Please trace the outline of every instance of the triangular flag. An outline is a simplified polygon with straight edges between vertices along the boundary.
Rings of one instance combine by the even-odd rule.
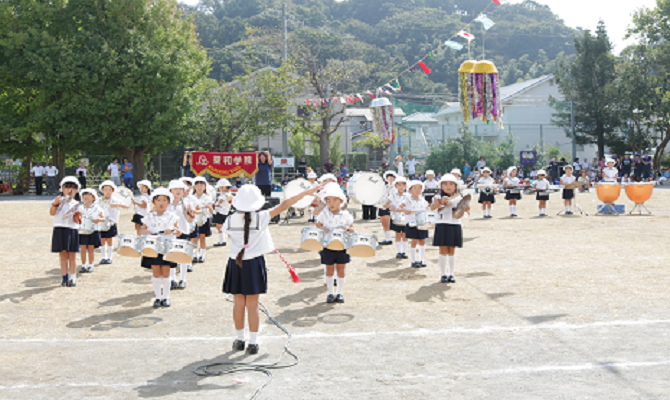
[[[463,31],[459,31],[457,35],[466,39],[470,42],[471,41],[476,38],[471,34],[470,33]]]
[[[367,91],[366,93],[373,99],[377,99],[376,98],[371,91]]]
[[[501,1],[499,0],[493,0],[494,3],[498,5],[501,5]]]
[[[359,101],[364,101],[363,97],[359,94],[355,95],[361,100]]]
[[[346,104],[346,99],[344,97],[340,97],[340,100],[341,104]]]
[[[399,90],[397,91],[401,91],[401,87],[398,79],[396,79],[395,82],[396,88]]]
[[[398,90],[389,84],[386,84],[385,87],[387,87],[394,91],[396,91]]]
[[[424,62],[423,61],[419,61],[418,64],[421,69],[427,74],[430,74],[432,72],[430,68],[426,66]]]

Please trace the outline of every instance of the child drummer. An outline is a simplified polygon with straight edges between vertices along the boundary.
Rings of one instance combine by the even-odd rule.
[[[572,215],[572,200],[574,197],[574,189],[567,189],[563,188],[562,197],[564,199],[565,211],[566,215]],[[571,184],[576,181],[576,177],[572,175],[573,169],[571,165],[567,164],[564,168],[565,174],[561,177],[560,184],[566,186]]]
[[[537,190],[536,199],[539,203],[539,215],[542,217],[546,216],[546,205],[549,198],[549,193],[541,194],[542,191],[547,191],[550,187],[550,183],[546,178],[546,174],[545,170],[540,170],[537,172],[538,178],[532,187]]]
[[[458,190],[458,180],[453,174],[446,174],[441,180],[441,189],[440,194],[435,196],[430,209],[437,210],[436,222],[433,242],[433,246],[439,246],[439,254],[438,261],[441,272],[441,283],[455,283],[455,247],[462,248],[463,244],[463,237],[461,223],[460,219],[454,216],[454,211],[463,199]]]
[[[406,194],[405,191],[407,182],[404,177],[398,177],[394,183],[394,190],[392,190],[386,205],[391,211],[396,212],[405,201]],[[409,258],[406,253],[407,243],[407,239],[405,235],[405,226],[395,225],[392,219],[390,227],[392,231],[396,232],[395,242],[398,252],[395,259],[405,259]]]
[[[405,234],[406,238],[411,240],[411,247],[410,251],[412,268],[421,268],[426,267],[425,260],[425,241],[428,237],[428,230],[419,230],[416,224],[416,213],[422,211],[426,211],[429,205],[427,201],[422,196],[424,186],[422,182],[414,180],[409,182],[408,187],[409,195],[404,198],[404,202],[400,207],[402,212],[407,215],[406,219]],[[416,254],[418,244],[419,255],[417,260]]]
[[[113,197],[112,197],[117,188],[115,184],[110,180],[106,180],[100,184],[99,189],[103,194],[103,198],[101,200],[101,204],[104,210],[105,208],[106,219],[114,224],[108,229],[100,232],[102,244],[102,259],[100,264],[112,264],[113,248],[113,238],[118,235],[118,231],[117,226],[119,218],[119,209],[123,208],[124,209],[129,208]]]
[[[391,194],[394,190],[394,182],[397,177],[396,173],[393,171],[386,171],[383,175],[386,185],[384,196],[382,197],[381,204],[386,206],[380,207],[378,213],[384,232],[385,236],[384,240],[379,242],[379,245],[390,245],[394,242],[391,241],[391,215],[389,209],[387,208],[389,203]]]
[[[78,208],[80,199],[79,190],[81,185],[75,176],[67,176],[60,183],[60,187],[61,191],[51,204],[49,214],[54,217],[51,249],[51,253],[59,253],[62,279],[61,286],[73,287],[76,286],[76,253],[80,252],[79,241],[79,234],[78,230],[79,226]]]
[[[216,201],[214,204],[214,210],[216,213],[213,217],[212,221],[216,226],[219,233],[219,242],[214,244],[215,247],[224,246],[226,245],[225,235],[223,229],[223,225],[229,214],[230,214],[232,197],[230,193],[231,183],[226,179],[221,179],[216,183],[217,191],[217,196]]]
[[[480,194],[478,202],[482,204],[483,212],[483,218],[492,218],[491,213],[491,206],[495,201],[495,191],[485,191],[480,189]],[[488,167],[484,167],[481,171],[482,175],[478,181],[478,186],[484,186],[482,185],[490,186],[495,184],[495,180],[491,176],[491,171]]]
[[[141,194],[138,200],[133,199],[132,202],[136,207],[136,213],[134,214],[131,222],[135,223],[136,231],[138,231],[141,227],[141,219],[145,216],[150,212],[150,197],[152,185],[150,181],[146,180],[142,180],[137,183],[137,187],[139,188]]]
[[[186,184],[181,180],[173,180],[169,182],[168,190],[171,195],[171,201],[167,210],[173,213],[177,216],[177,221],[180,234],[177,239],[190,240],[192,235],[188,233],[192,226],[191,222],[194,216],[184,199],[187,188]],[[191,269],[191,263],[187,264],[179,263],[180,275],[180,280],[177,284],[176,277],[176,268],[171,268],[169,272],[172,289],[186,289],[185,281],[187,272]]]
[[[351,233],[354,232],[353,227],[353,218],[349,212],[340,208],[347,202],[346,197],[340,188],[338,184],[328,183],[320,194],[321,201],[325,203],[327,207],[318,215],[316,227],[330,233],[333,229],[341,229],[346,230]],[[326,281],[328,292],[326,303],[344,303],[343,291],[345,284],[345,267],[350,261],[350,257],[345,250],[332,250],[325,248],[320,252],[322,264],[326,265]],[[338,284],[336,295],[334,289],[334,279],[335,269],[337,269],[337,278]]]
[[[82,221],[90,218],[93,222],[93,232],[79,232],[79,242],[81,254],[82,266],[79,273],[92,273],[94,269],[94,250],[102,245],[100,234],[97,223],[104,222],[105,218],[103,209],[97,203],[98,197],[94,189],[83,189],[80,193],[83,202],[82,213]]]
[[[439,189],[439,183],[435,178],[435,174],[433,170],[429,170],[425,172],[426,180],[424,183],[424,189],[426,190],[430,189],[432,190]],[[427,194],[424,196],[426,200],[429,204],[431,203],[434,196],[434,193],[430,193],[432,194]]]
[[[605,182],[617,182],[618,178],[618,170],[615,166],[615,162],[612,158],[607,158],[606,160],[606,164],[607,166],[603,169],[602,174],[604,183]]]
[[[503,182],[503,186],[506,190],[505,198],[509,203],[510,217],[517,217],[516,209],[517,201],[522,199],[522,197],[519,189],[508,189],[508,187],[514,187],[520,185],[520,180],[517,176],[517,167],[511,166],[507,171],[507,176]]]

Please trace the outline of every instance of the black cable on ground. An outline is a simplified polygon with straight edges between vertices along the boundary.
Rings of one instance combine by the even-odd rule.
[[[259,301],[259,308],[262,313],[266,315],[271,322],[287,335],[287,341],[276,362],[268,364],[262,364],[239,362],[227,362],[213,363],[199,366],[193,371],[196,375],[205,377],[218,376],[242,372],[259,372],[265,374],[268,378],[254,393],[250,398],[250,400],[256,399],[264,388],[272,381],[273,377],[272,370],[281,369],[292,367],[299,363],[299,357],[290,350],[292,339],[291,333],[278,321],[272,316],[263,304]],[[290,355],[295,361],[287,364],[279,365],[284,354]],[[227,368],[218,370],[209,370],[219,366],[227,366]],[[229,296],[226,301],[233,302]]]

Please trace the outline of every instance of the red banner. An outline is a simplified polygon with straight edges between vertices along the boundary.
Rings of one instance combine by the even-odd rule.
[[[218,178],[227,178],[243,176],[250,178],[258,172],[257,154],[253,152],[247,153],[231,153],[209,152],[192,152],[192,162],[191,169],[197,177],[207,173]]]

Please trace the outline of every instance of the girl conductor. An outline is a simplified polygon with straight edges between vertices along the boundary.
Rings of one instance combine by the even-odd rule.
[[[342,229],[353,233],[353,218],[349,212],[341,209],[346,202],[346,197],[340,188],[337,184],[330,183],[326,185],[322,193],[320,194],[322,202],[326,203],[326,208],[320,213],[317,219],[317,227],[328,233],[335,229]],[[345,283],[345,267],[350,261],[350,257],[345,250],[331,250],[325,247],[320,253],[321,263],[326,266],[326,283],[328,291],[326,303],[344,303],[343,290]],[[334,291],[335,277],[333,277],[337,268],[337,295]]]
[[[562,197],[564,199],[565,211],[566,215],[572,215],[572,200],[574,197],[574,189],[567,189],[563,188]],[[560,184],[566,186],[573,183],[576,181],[576,177],[572,175],[573,170],[572,166],[568,164],[564,168],[565,174],[561,177]]]
[[[439,247],[439,253],[438,262],[441,272],[441,283],[456,283],[454,275],[455,269],[455,247],[462,248],[463,244],[463,237],[461,223],[460,219],[454,217],[454,211],[461,201],[463,199],[458,191],[458,180],[453,174],[446,174],[441,180],[441,190],[439,194],[434,197],[431,209],[437,211],[433,245]]]
[[[116,185],[110,180],[106,180],[100,184],[99,189],[103,194],[100,204],[105,212],[106,220],[111,224],[107,230],[101,230],[102,250],[102,259],[100,264],[112,264],[113,248],[113,238],[118,235],[118,231],[117,226],[119,218],[119,209],[123,209],[128,208],[112,196],[117,189]]]
[[[380,207],[378,213],[384,232],[385,237],[384,240],[379,242],[379,245],[390,245],[394,242],[391,241],[391,216],[390,211],[388,208],[392,191],[394,191],[394,182],[397,176],[394,171],[387,171],[382,175],[387,184],[386,189],[381,201],[382,207]]]
[[[152,185],[150,181],[146,180],[142,180],[137,183],[137,186],[140,191],[139,199],[132,199],[132,202],[135,206],[136,211],[132,218],[132,222],[135,223],[135,227],[138,232],[142,225],[141,222],[142,218],[148,214],[150,210],[150,198]]]
[[[51,253],[59,253],[62,279],[61,285],[72,287],[76,286],[76,254],[80,251],[78,225],[79,213],[77,210],[79,205],[80,197],[78,193],[80,184],[76,177],[68,176],[63,179],[60,184],[61,191],[51,204],[50,209],[50,215],[54,217],[52,238]]]
[[[480,194],[478,202],[482,204],[483,212],[483,218],[492,218],[491,213],[491,207],[494,202],[495,204],[495,190],[491,188],[495,185],[495,180],[491,176],[491,171],[488,167],[484,167],[481,171],[482,175],[478,181],[478,186],[486,186],[485,190],[480,189]]]
[[[215,224],[219,234],[219,242],[214,244],[215,247],[225,246],[226,242],[225,235],[223,231],[223,225],[229,214],[230,214],[232,197],[230,193],[231,183],[226,179],[221,179],[216,183],[217,191],[217,195],[214,207],[215,214],[212,219],[212,223]]]
[[[416,224],[416,213],[422,211],[426,211],[429,205],[422,195],[424,186],[422,182],[414,180],[409,182],[408,189],[409,195],[405,197],[405,201],[401,206],[402,210],[407,216],[406,220],[405,233],[406,238],[411,240],[410,257],[411,255],[411,268],[421,268],[426,267],[425,261],[425,241],[428,237],[428,230],[419,230]],[[419,253],[417,260],[417,244]]]
[[[166,189],[162,188],[158,188],[152,194],[150,198],[151,203],[154,207],[155,211],[142,218],[142,227],[139,234],[158,235],[162,239],[172,238],[173,231],[178,236],[182,235],[178,225],[179,220],[178,216],[167,209],[174,199],[172,194]],[[176,268],[177,264],[164,260],[164,254],[158,254],[158,257],[142,257],[141,266],[152,270],[152,281],[154,292],[156,299],[153,305],[155,308],[162,307],[170,307],[170,292],[171,286],[170,271]]]
[[[105,218],[103,209],[97,203],[98,197],[94,189],[88,189],[83,189],[80,193],[83,202],[82,211],[82,222],[89,220],[93,223],[91,227],[92,231],[84,231],[80,230],[79,235],[79,241],[82,265],[79,273],[92,273],[94,269],[94,251],[102,245],[100,234],[97,223],[104,222]]]
[[[539,203],[539,215],[542,217],[546,216],[546,204],[549,199],[549,193],[542,193],[550,188],[550,182],[545,178],[546,174],[545,170],[540,170],[537,172],[538,178],[532,187],[537,190],[536,199]]]
[[[249,327],[249,343],[246,350],[250,354],[257,354],[259,350],[258,339],[258,333],[260,324],[258,303],[259,295],[267,292],[267,274],[265,265],[264,254],[274,252],[275,248],[269,230],[269,224],[272,218],[287,210],[306,195],[312,195],[323,187],[318,186],[285,200],[277,206],[269,210],[261,210],[265,202],[265,198],[257,186],[247,184],[241,187],[233,201],[233,205],[237,211],[226,220],[225,231],[229,237],[230,247],[230,257],[227,264],[223,286],[223,292],[233,295],[234,301],[233,315],[237,338],[233,344],[233,351],[243,351],[245,347],[245,309],[248,315]]]
[[[517,168],[514,166],[508,168],[507,175],[503,182],[503,186],[506,190],[505,199],[509,201],[510,217],[517,217],[516,209],[517,201],[521,199],[521,191],[513,187],[519,186],[520,180],[517,176]]]

